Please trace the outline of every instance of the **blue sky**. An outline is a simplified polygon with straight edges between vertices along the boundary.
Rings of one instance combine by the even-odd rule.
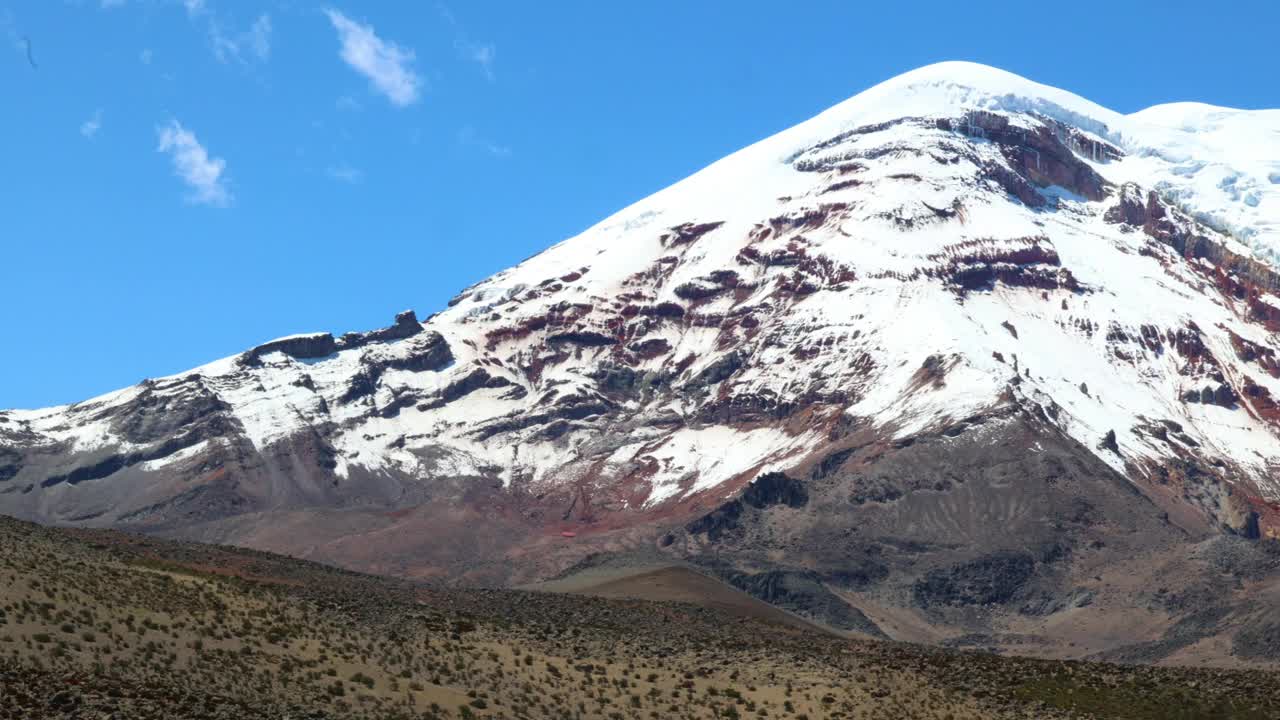
[[[19,0],[0,4],[0,82],[8,106],[0,116],[0,264],[4,281],[0,317],[0,407],[32,407],[78,400],[225,356],[271,338],[300,331],[365,329],[387,324],[397,310],[413,307],[425,318],[463,288],[550,245],[746,144],[788,127],[886,78],[935,61],[961,59],[992,64],[1127,112],[1160,102],[1194,100],[1235,107],[1280,107],[1273,43],[1280,23],[1278,3],[1008,3],[698,2],[355,2],[175,0]]]

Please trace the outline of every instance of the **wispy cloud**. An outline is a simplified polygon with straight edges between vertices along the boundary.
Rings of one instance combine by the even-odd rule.
[[[496,56],[496,46],[492,43],[475,43],[469,39],[465,30],[450,10],[442,3],[438,3],[437,8],[440,14],[453,30],[455,38],[454,42],[455,48],[461,57],[477,64],[490,82],[494,82],[496,78],[494,67]]]
[[[462,145],[479,148],[494,157],[503,158],[510,156],[512,152],[511,147],[493,142],[483,137],[472,126],[465,126],[459,131],[458,136],[459,141]]]
[[[468,50],[470,57],[474,62],[478,63],[489,81],[492,82],[496,79],[493,69],[493,65],[496,54],[496,47],[492,44],[484,44],[486,45],[470,46]]]
[[[101,127],[102,113],[102,109],[98,108],[91,117],[80,125],[80,133],[86,138],[93,139]]]
[[[4,8],[0,13],[0,28],[12,49],[17,53],[24,56],[30,61],[30,42],[28,37],[19,33],[12,12]]]
[[[345,164],[328,167],[325,172],[332,179],[350,184],[357,184],[363,181],[364,173],[360,170]]]
[[[182,0],[182,3],[190,16],[196,15],[202,12],[206,9],[205,0]]]
[[[251,61],[264,62],[270,58],[272,25],[269,15],[264,14],[259,16],[247,30],[239,33],[228,34],[224,31],[220,22],[215,18],[209,20],[209,34],[214,53],[218,60],[223,63],[234,61],[246,64]]]
[[[183,127],[177,120],[172,120],[169,125],[156,128],[159,138],[158,152],[164,152],[170,155],[175,173],[191,190],[188,200],[194,203],[221,207],[229,205],[232,200],[225,175],[226,162],[221,158],[211,157],[193,133]]]
[[[151,64],[154,55],[152,49],[145,49],[140,52],[139,57],[140,62],[147,65]]]
[[[350,67],[368,78],[374,87],[383,94],[396,106],[404,107],[418,101],[422,80],[410,66],[415,58],[414,52],[377,36],[372,26],[357,22],[332,8],[324,10],[338,34],[341,45],[340,56]]]

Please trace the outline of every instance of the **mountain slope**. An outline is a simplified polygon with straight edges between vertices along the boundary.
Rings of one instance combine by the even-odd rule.
[[[1167,718],[1172,703],[1182,719],[1249,720],[1274,717],[1280,702],[1280,675],[1255,670],[1177,669],[1004,658],[900,644],[842,639],[731,603],[701,603],[699,593],[679,601],[648,602],[505,590],[450,590],[346,572],[266,553],[144,538],[108,531],[46,529],[0,517],[0,571],[7,580],[0,589],[0,719],[124,717],[134,719],[355,718],[434,720],[445,718],[825,717],[836,714],[976,720],[1004,718]]]
[[[945,62],[895,78],[725,159],[461,294],[422,324],[409,312],[380,332],[287,337],[208,365],[69,407],[0,413],[0,510],[46,522],[104,525],[273,549],[378,572],[464,582],[521,583],[563,574],[600,555],[669,557],[700,563],[751,593],[849,629],[899,632],[928,639],[1031,637],[1036,652],[1068,652],[1061,617],[1141,604],[1156,618],[1090,650],[1122,653],[1180,630],[1188,601],[1114,583],[1168,563],[1178,591],[1209,592],[1218,613],[1152,657],[1168,657],[1259,619],[1257,599],[1276,589],[1268,563],[1247,589],[1213,591],[1220,553],[1255,557],[1221,532],[1251,540],[1280,534],[1277,339],[1280,279],[1268,258],[1280,250],[1280,114],[1183,105],[1161,106],[1128,116],[990,67]],[[981,617],[987,605],[1009,616]]]

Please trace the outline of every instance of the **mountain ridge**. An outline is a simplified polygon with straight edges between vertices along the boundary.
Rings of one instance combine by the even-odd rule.
[[[978,636],[1043,654],[1082,653],[1161,659],[1235,641],[1242,627],[1271,627],[1265,599],[1280,592],[1274,570],[1251,544],[1280,535],[1280,449],[1279,274],[1261,252],[1272,247],[1277,186],[1265,177],[1280,158],[1238,156],[1238,122],[1267,133],[1271,115],[1161,106],[1127,116],[990,67],[943,62],[882,83],[801,124],[747,147],[461,293],[421,324],[410,311],[380,331],[283,337],[189,371],[65,407],[0,413],[0,511],[43,522],[115,527],[286,552],[362,570],[467,584],[523,584],[558,576],[594,558],[659,557],[702,566],[742,590],[823,622],[935,642]],[[1068,639],[1067,618],[1102,624],[1109,612],[1136,620],[1124,632]],[[1212,117],[1217,129],[1170,129],[1139,117]],[[1237,569],[1247,557],[1251,585],[1215,590],[1222,563]],[[1155,583],[1161,574],[1176,578],[1173,598],[1125,578]],[[1187,619],[1192,597],[1211,600],[1216,616]]]

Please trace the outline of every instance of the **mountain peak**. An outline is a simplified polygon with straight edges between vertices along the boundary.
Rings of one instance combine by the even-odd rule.
[[[987,65],[965,61],[946,61],[924,66],[898,75],[856,95],[815,118],[824,120],[822,131],[830,132],[833,128],[828,123],[847,125],[871,124],[906,116],[926,117],[961,114],[969,110],[1015,112],[1036,112],[1101,134],[1121,116],[1117,113],[1070,92],[1038,83],[1013,73]]]
[[[711,557],[726,537],[754,541],[740,570],[800,572],[789,559],[803,555],[814,577],[851,577],[844,546],[873,561],[858,584],[922,571],[918,556],[961,575],[1005,567],[1016,584],[1077,552],[1109,554],[1117,562],[1226,528],[1245,538],[1280,534],[1280,274],[1245,246],[1267,248],[1276,218],[1265,159],[1236,154],[1230,124],[1172,128],[1113,113],[1070,93],[973,63],[941,63],[901,75],[724,159],[465,291],[422,324],[409,312],[381,331],[283,338],[219,362],[86,403],[37,412],[0,413],[0,510],[47,521],[112,525],[315,554],[349,565],[413,575],[514,583],[554,575],[597,552],[635,545],[691,562]],[[884,597],[951,603],[950,580],[886,588]],[[1019,587],[961,601],[1056,604]],[[1069,593],[1049,572],[1042,580],[1055,594]]]
[[[946,94],[942,96],[953,103],[945,109],[963,108],[988,104],[994,99],[1007,98],[1041,98],[1061,101],[1064,105],[1095,105],[1082,97],[1061,89],[1036,82],[1014,73],[996,67],[968,61],[942,61],[905,72],[872,87],[853,97],[866,100],[897,96],[908,93],[925,94],[932,89],[942,89]],[[988,107],[983,109],[1000,109]]]

